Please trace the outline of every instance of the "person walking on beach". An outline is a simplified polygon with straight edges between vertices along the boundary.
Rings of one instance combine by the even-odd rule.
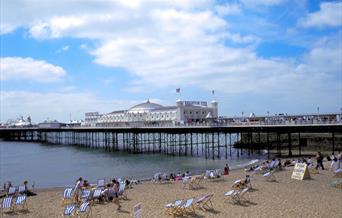
[[[224,175],[229,175],[229,167],[227,163],[226,166],[224,168]]]
[[[320,167],[323,169],[321,170],[324,170],[323,161],[323,156],[319,151],[316,156],[317,163],[316,170]]]
[[[28,189],[27,185],[28,183],[28,181],[24,181],[25,190],[24,193],[28,196],[36,196],[37,194]]]

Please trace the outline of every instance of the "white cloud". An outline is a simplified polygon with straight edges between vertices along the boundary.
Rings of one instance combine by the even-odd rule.
[[[50,92],[45,93],[39,92],[17,91],[0,91],[0,97],[1,101],[0,108],[0,112],[1,122],[5,122],[9,119],[17,118],[21,115],[25,116],[30,115],[35,123],[41,122],[47,118],[54,119],[61,121],[69,121],[69,114],[71,113],[73,119],[84,119],[84,113],[91,111],[98,111],[102,113],[107,113],[113,110],[126,109],[142,101],[114,100],[102,99],[92,93],[88,93],[72,91]]]
[[[66,45],[62,47],[58,49],[57,49],[56,53],[68,52],[66,51],[68,51],[70,47],[67,45]]]
[[[223,16],[239,14],[242,12],[241,6],[240,4],[226,3],[228,4],[220,5],[216,6],[215,8],[219,16]]]
[[[52,82],[60,80],[66,74],[65,70],[61,67],[50,64],[42,60],[35,60],[31,58],[13,57],[4,57],[0,58],[1,80],[28,80],[40,82]]]
[[[300,26],[307,27],[342,27],[342,2],[324,2],[320,4],[320,10],[316,12],[308,14],[305,18],[300,19],[298,22]]]
[[[210,90],[214,89],[223,93],[243,93],[247,92],[264,93],[276,92],[283,93],[307,93],[308,95],[316,90],[325,90],[336,89],[338,81],[331,79],[331,75],[340,73],[342,63],[334,57],[340,57],[341,49],[337,47],[322,45],[315,46],[305,55],[296,59],[275,59],[258,57],[255,51],[255,45],[264,39],[254,34],[242,34],[238,31],[254,33],[271,38],[276,35],[281,38],[280,31],[273,31],[279,26],[257,16],[244,20],[248,27],[235,24],[235,29],[232,29],[232,19],[221,17],[230,14],[236,14],[247,8],[275,6],[283,3],[283,0],[245,0],[237,6],[229,4],[217,6],[214,1],[185,0],[169,1],[146,0],[144,1],[101,1],[97,2],[91,1],[80,2],[76,1],[58,1],[52,10],[50,4],[42,2],[35,4],[30,4],[24,1],[25,7],[13,7],[12,1],[5,2],[12,7],[6,7],[7,15],[0,22],[5,24],[8,32],[16,26],[22,26],[28,29],[32,37],[40,39],[67,37],[94,39],[95,44],[89,43],[82,45],[83,50],[94,56],[94,62],[101,65],[124,68],[136,79],[127,90],[135,91],[144,90],[144,87],[156,88],[167,87],[180,87],[194,86]],[[333,58],[327,71],[323,69],[325,57]]]

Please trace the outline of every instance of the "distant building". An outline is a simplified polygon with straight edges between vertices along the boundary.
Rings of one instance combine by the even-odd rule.
[[[50,120],[45,120],[43,123],[39,123],[38,126],[38,128],[60,128],[64,125],[61,123],[56,120],[52,121]]]
[[[218,117],[218,102],[215,100],[212,101],[210,107],[208,106],[206,101],[186,101],[176,100],[176,106],[163,106],[159,104],[153,103],[148,100],[145,102],[134,106],[127,110],[120,110],[105,114],[100,114],[97,112],[91,112],[85,113],[85,126],[121,126],[148,125],[153,124],[151,125],[185,124],[198,123],[210,120],[211,121]]]

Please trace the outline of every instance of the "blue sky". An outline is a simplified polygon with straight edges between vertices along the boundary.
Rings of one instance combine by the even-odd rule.
[[[53,3],[41,0],[1,0],[0,35],[1,46],[0,51],[1,89],[0,122],[5,122],[11,118],[30,115],[35,123],[47,118],[67,121],[70,116],[74,119],[82,119],[86,111],[97,111],[105,113],[115,110],[128,108],[147,99],[165,105],[174,105],[177,98],[176,88],[181,88],[181,98],[187,100],[212,100],[211,90],[215,90],[215,96],[219,102],[219,115],[230,116],[253,113],[260,115],[282,113],[314,113],[319,106],[321,112],[339,112],[342,107],[342,1],[276,0],[242,0],[238,1],[188,0],[163,1],[159,0],[140,0],[72,1],[62,0]]]

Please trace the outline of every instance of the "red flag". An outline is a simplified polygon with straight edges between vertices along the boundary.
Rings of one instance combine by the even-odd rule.
[[[180,93],[180,88],[177,88],[176,91],[176,93]]]

